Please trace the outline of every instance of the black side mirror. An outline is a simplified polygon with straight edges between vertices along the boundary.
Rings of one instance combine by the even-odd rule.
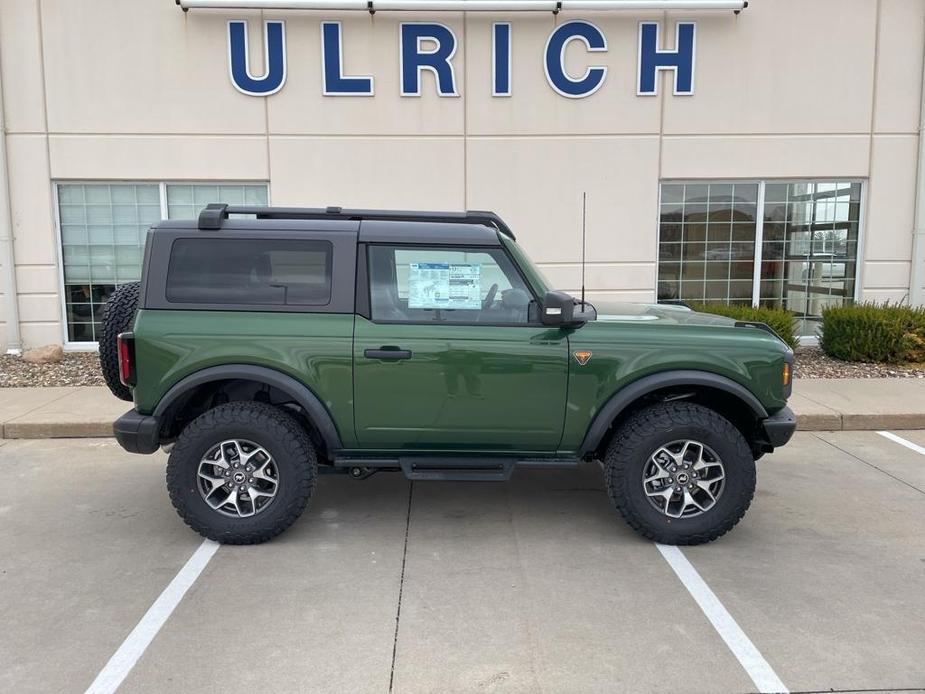
[[[541,320],[544,325],[555,326],[573,326],[582,324],[589,321],[596,320],[596,310],[590,303],[578,304],[574,298],[565,292],[555,291],[549,291],[544,296],[542,308]]]
[[[574,301],[572,297],[564,292],[554,291],[548,291],[545,295],[543,301],[541,319],[543,324],[553,326],[567,325],[571,323],[574,309]]]

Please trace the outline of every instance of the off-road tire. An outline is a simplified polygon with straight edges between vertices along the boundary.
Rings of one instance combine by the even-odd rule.
[[[132,401],[132,394],[129,388],[121,383],[119,375],[117,336],[121,333],[130,330],[133,324],[140,294],[140,282],[132,282],[117,287],[104,305],[101,320],[101,333],[99,339],[99,357],[102,374],[107,385],[113,395],[122,400]]]
[[[305,509],[313,493],[317,474],[317,462],[315,450],[304,427],[293,417],[280,408],[257,402],[233,402],[211,409],[186,426],[169,456],[166,475],[168,491],[173,504],[182,519],[194,530],[205,537],[226,544],[255,544],[264,542],[283,532],[298,519]],[[219,513],[206,504],[197,487],[198,466],[204,455],[216,444],[226,439],[245,439],[260,445],[272,456],[278,472],[279,488],[276,496],[265,509],[250,517],[234,518]]]
[[[628,524],[642,536],[660,543],[675,545],[695,545],[713,541],[732,529],[745,514],[753,498],[756,481],[755,463],[750,448],[739,430],[726,419],[709,408],[694,403],[672,402],[647,407],[631,416],[615,433],[608,448],[604,463],[604,473],[609,498]],[[722,460],[725,470],[725,486],[715,505],[707,511],[691,518],[670,518],[653,507],[646,498],[642,483],[644,467],[649,458],[661,445],[687,438],[699,441],[712,448]]]

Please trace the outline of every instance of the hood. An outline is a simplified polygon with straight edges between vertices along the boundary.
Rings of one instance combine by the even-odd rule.
[[[736,321],[728,317],[696,312],[682,306],[659,304],[639,304],[601,301],[597,301],[593,304],[597,310],[599,322],[619,322],[679,324],[730,327],[734,326]]]

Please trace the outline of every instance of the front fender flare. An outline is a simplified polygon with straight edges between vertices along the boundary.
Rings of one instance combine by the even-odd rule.
[[[303,408],[321,436],[328,451],[332,452],[343,448],[342,442],[333,419],[325,406],[313,391],[304,384],[292,377],[271,368],[245,364],[233,364],[206,368],[188,375],[173,385],[161,399],[155,409],[153,415],[158,418],[163,418],[170,408],[194,388],[211,382],[240,379],[263,383],[283,391]]]
[[[632,382],[618,390],[597,413],[589,426],[580,449],[584,455],[596,451],[611,425],[621,412],[639,398],[658,390],[669,387],[686,386],[705,386],[726,392],[738,398],[754,415],[757,420],[765,420],[769,414],[756,396],[745,387],[730,378],[709,372],[693,370],[674,370],[649,375]]]

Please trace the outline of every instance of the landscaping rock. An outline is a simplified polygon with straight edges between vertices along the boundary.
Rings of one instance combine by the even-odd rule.
[[[847,362],[834,359],[828,356],[818,347],[801,347],[796,350],[796,358],[794,368],[794,377],[800,379],[825,379],[868,378],[872,379],[887,378],[925,378],[925,365],[894,365],[860,362]]]
[[[23,361],[34,364],[45,364],[61,362],[64,358],[64,351],[62,345],[47,345],[25,351],[22,356]]]
[[[21,387],[41,387],[94,386],[104,385],[104,381],[100,369],[99,358],[96,352],[67,352],[62,361],[56,363],[34,364],[26,362],[20,357],[8,355],[0,355],[0,388]]]

